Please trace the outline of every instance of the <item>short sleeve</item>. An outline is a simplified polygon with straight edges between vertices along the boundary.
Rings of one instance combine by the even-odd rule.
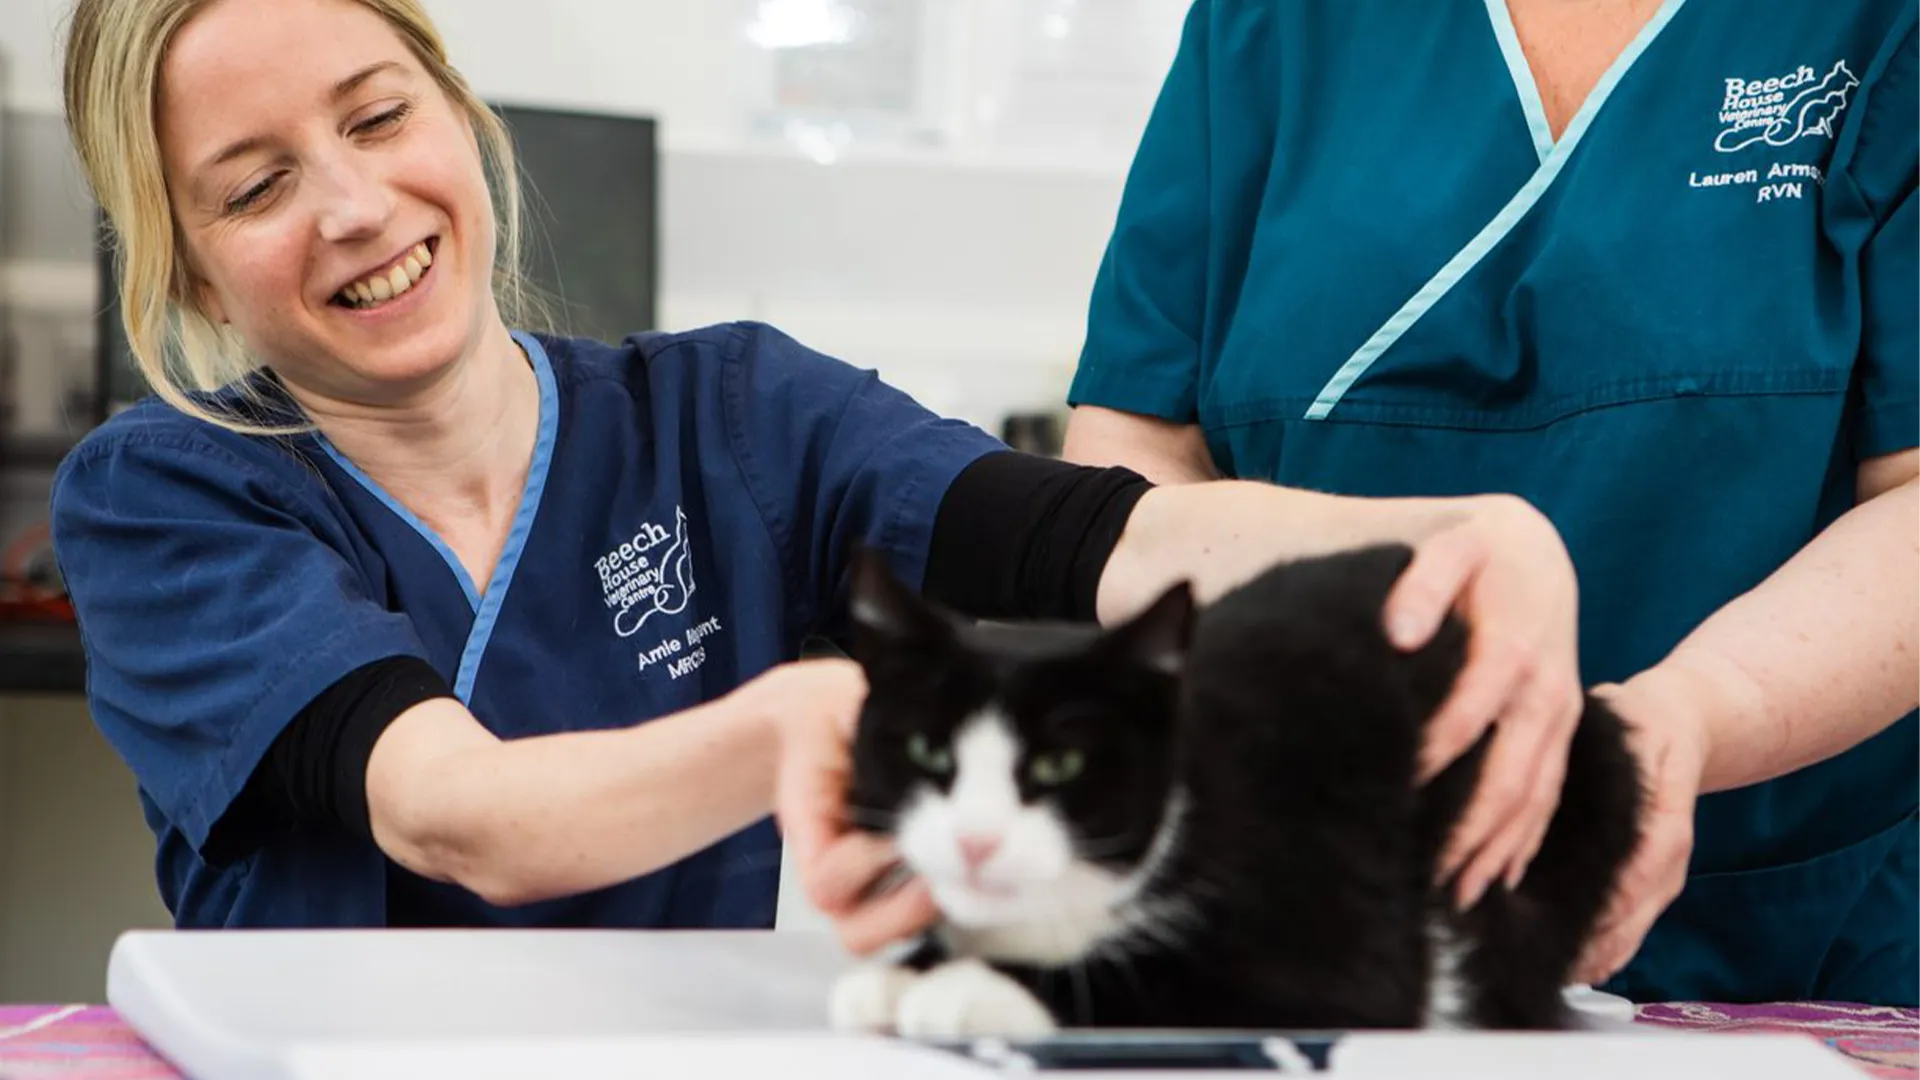
[[[1920,446],[1920,220],[1915,202],[1916,173],[1920,173],[1920,82],[1916,75],[1916,38],[1911,23],[1886,54],[1879,58],[1865,94],[1846,172],[1874,222],[1860,253],[1859,271],[1862,317],[1862,336],[1857,382],[1861,405],[1855,437],[1855,454],[1862,459]]]
[[[1199,0],[1190,9],[1176,56],[1161,89],[1130,168],[1116,220],[1091,291],[1084,346],[1068,396],[1071,405],[1093,405],[1190,424],[1196,417],[1200,354],[1207,299],[1210,210],[1209,38],[1211,0]]]
[[[740,328],[737,359],[726,368],[729,426],[738,460],[759,511],[783,552],[796,606],[793,615],[805,632],[837,633],[853,548],[859,544],[884,551],[895,573],[917,590],[923,581],[935,520],[945,494],[959,473],[984,454],[1007,448],[1000,441],[968,423],[937,416],[872,372],[815,352],[776,330],[751,324]]]
[[[410,620],[375,603],[349,558],[343,526],[291,480],[206,437],[173,432],[87,442],[60,467],[52,496],[52,527],[56,557],[75,607],[88,661],[88,697],[95,721],[158,809],[199,851],[285,724],[327,687],[364,664],[393,655],[425,656]]]

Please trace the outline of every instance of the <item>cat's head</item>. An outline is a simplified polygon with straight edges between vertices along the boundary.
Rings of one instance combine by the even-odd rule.
[[[1111,629],[1067,624],[973,624],[930,604],[899,583],[879,556],[863,551],[856,559],[851,592],[855,658],[863,664],[870,687],[856,736],[849,804],[856,826],[893,836],[907,866],[926,881],[948,919],[963,926],[988,927],[1042,921],[1119,903],[1134,888],[1160,834],[1174,790],[1178,680],[1196,612],[1187,585],[1176,585],[1136,617]]]

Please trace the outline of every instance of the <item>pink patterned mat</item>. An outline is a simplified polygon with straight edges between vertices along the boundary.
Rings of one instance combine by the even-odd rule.
[[[1778,1004],[1750,1006],[1707,1003],[1676,1003],[1640,1006],[1637,1018],[1643,1024],[1711,1032],[1788,1032],[1814,1036],[1859,1065],[1868,1076],[1888,1078],[1920,1078],[1920,1010],[1899,1008],[1822,1003]]]
[[[1920,1078],[1920,1010],[1809,1003],[1748,1006],[1694,1003],[1642,1006],[1639,1021],[1651,1025],[1717,1032],[1790,1032],[1816,1037],[1857,1064],[1866,1076],[1885,1078]],[[0,1080],[182,1080],[181,1075],[152,1053],[140,1038],[108,1007],[76,1006],[0,1006]]]
[[[0,1080],[44,1080],[56,1077],[66,1080],[181,1080],[181,1075],[159,1059],[111,1008],[74,1006],[0,1006]]]

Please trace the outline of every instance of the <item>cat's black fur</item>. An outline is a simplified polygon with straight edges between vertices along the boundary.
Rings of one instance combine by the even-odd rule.
[[[856,820],[879,832],[920,774],[902,749],[911,732],[942,740],[979,707],[995,701],[1031,747],[1079,746],[1089,757],[1083,778],[1058,794],[1094,862],[1122,872],[1142,862],[1176,786],[1188,801],[1173,844],[1141,895],[1146,904],[1183,912],[1153,932],[1131,932],[1070,967],[993,964],[1031,989],[1063,1026],[1289,1029],[1410,1028],[1427,1022],[1432,924],[1460,942],[1467,1024],[1491,1029],[1556,1028],[1567,1022],[1560,988],[1637,838],[1641,785],[1618,717],[1590,696],[1573,742],[1559,812],[1517,893],[1496,884],[1475,908],[1458,915],[1432,877],[1438,852],[1477,782],[1487,739],[1426,786],[1416,787],[1415,763],[1425,724],[1448,693],[1466,655],[1467,629],[1451,618],[1427,647],[1409,654],[1387,642],[1380,625],[1385,598],[1412,556],[1405,546],[1387,545],[1279,565],[1193,616],[1183,586],[1109,634],[1082,627],[972,627],[922,604],[868,558],[855,574],[856,653],[872,687],[856,737],[851,795]],[[925,968],[949,957],[941,935],[931,935],[910,963]]]

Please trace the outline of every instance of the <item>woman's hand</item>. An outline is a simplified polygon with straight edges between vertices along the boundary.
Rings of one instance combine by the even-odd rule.
[[[1491,725],[1495,732],[1476,791],[1439,863],[1441,881],[1458,874],[1455,899],[1463,909],[1474,904],[1495,879],[1517,886],[1544,837],[1559,800],[1570,741],[1584,702],[1577,660],[1577,590],[1573,565],[1555,528],[1547,518],[1518,497],[1496,496],[1473,501],[1471,512],[1417,544],[1415,558],[1389,598],[1385,614],[1389,636],[1400,647],[1412,649],[1426,644],[1450,609],[1458,612],[1469,625],[1468,658],[1451,694],[1430,723],[1420,765],[1421,783],[1436,775],[1477,742]]]
[[[876,894],[876,886],[899,862],[891,841],[851,827],[846,802],[851,770],[851,743],[867,687],[861,667],[848,660],[811,660],[778,668],[750,684],[784,702],[787,714],[781,724],[781,756],[774,807],[791,856],[798,860],[800,881],[808,900],[832,921],[845,947],[862,955],[918,932],[933,921],[937,913],[924,883],[915,878],[892,891]]]
[[[1708,754],[1708,730],[1687,689],[1687,679],[1675,669],[1657,667],[1621,685],[1594,688],[1625,722],[1646,790],[1640,843],[1621,873],[1612,897],[1574,970],[1574,981],[1596,985],[1610,978],[1632,959],[1650,928],[1683,888],[1693,844],[1694,811]]]

